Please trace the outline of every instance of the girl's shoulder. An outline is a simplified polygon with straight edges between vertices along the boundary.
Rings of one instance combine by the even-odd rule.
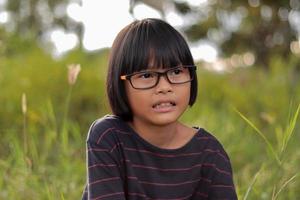
[[[207,139],[215,141],[218,141],[216,137],[210,132],[205,129],[205,128],[195,126],[192,128],[196,128],[198,130],[197,133],[197,137],[203,139]]]
[[[226,155],[224,148],[222,144],[217,138],[216,136],[215,136],[211,133],[205,129],[203,128],[198,128],[198,131],[196,135],[196,138],[199,146],[203,147],[204,149],[208,149],[219,152],[224,152]]]
[[[113,130],[117,129],[121,129],[122,124],[125,123],[120,117],[113,115],[106,115],[96,120],[91,124],[91,125],[89,129],[87,137],[87,141],[94,142],[98,143],[97,142],[106,135],[109,135]]]

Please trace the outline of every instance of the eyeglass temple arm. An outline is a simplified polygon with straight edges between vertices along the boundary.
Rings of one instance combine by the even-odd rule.
[[[122,80],[126,80],[127,78],[127,76],[125,75],[121,75],[120,78]]]

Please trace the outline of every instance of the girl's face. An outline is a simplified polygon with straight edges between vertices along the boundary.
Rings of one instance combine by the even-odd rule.
[[[148,89],[137,89],[133,88],[129,81],[125,81],[125,87],[129,103],[129,105],[131,108],[133,116],[133,123],[138,122],[146,124],[158,126],[162,126],[170,124],[176,122],[181,115],[185,111],[188,106],[190,97],[190,92],[191,82],[187,82],[182,84],[172,84],[168,81],[166,76],[161,76],[158,83],[155,87]],[[162,69],[156,69],[150,71],[162,72],[167,71]]]

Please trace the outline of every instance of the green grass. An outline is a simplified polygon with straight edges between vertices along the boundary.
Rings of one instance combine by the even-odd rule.
[[[109,112],[108,105],[104,90],[107,56],[106,51],[92,55],[86,55],[78,51],[73,52],[62,60],[55,61],[37,49],[22,55],[0,59],[0,85],[1,89],[0,104],[0,132],[1,136],[0,145],[0,199],[80,199],[86,178],[85,165],[85,139],[90,123],[95,119]],[[299,140],[300,84],[299,73],[292,67],[282,67],[283,61],[274,59],[270,72],[254,68],[239,69],[232,73],[218,74],[201,69],[197,70],[199,82],[199,95],[196,103],[180,119],[188,124],[203,127],[214,134],[221,142],[230,156],[234,172],[234,177],[239,199],[270,199],[275,200],[300,199],[300,184],[299,175],[300,157]],[[67,81],[67,65],[73,63],[81,63],[82,69],[75,85],[70,86]],[[21,99],[23,93],[26,94],[27,106],[26,112],[22,113]]]
[[[287,161],[285,153],[288,146],[289,141],[294,133],[295,128],[300,109],[300,103],[296,110],[294,115],[290,119],[285,131],[278,133],[281,136],[276,138],[279,140],[277,141],[279,149],[276,149],[261,131],[248,119],[242,114],[238,111],[236,111],[255,131],[262,139],[264,141],[266,148],[270,154],[269,159],[262,163],[262,167],[255,175],[253,180],[248,188],[246,193],[243,199],[247,199],[251,190],[255,187],[255,183],[258,178],[261,171],[266,170],[270,172],[272,177],[277,177],[277,181],[269,183],[270,187],[273,183],[272,198],[270,199],[274,200],[278,198],[280,193],[295,179],[296,179],[299,174],[298,170],[293,173],[295,173],[292,177],[285,180],[285,174],[291,174],[290,168],[287,169],[283,166],[287,164],[283,162]],[[269,165],[272,161],[272,158],[276,162],[277,166]],[[280,172],[281,175],[278,177],[276,172]],[[286,196],[286,198],[290,199],[290,196]],[[268,165],[268,169],[265,168],[266,165]],[[290,159],[293,159],[293,154]]]

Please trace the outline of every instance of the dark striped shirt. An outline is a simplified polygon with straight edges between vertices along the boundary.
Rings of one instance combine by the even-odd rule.
[[[126,123],[116,116],[108,115],[94,122],[91,127],[87,139],[87,184],[82,199],[125,200],[181,200],[188,199],[193,200],[222,199],[233,200],[237,199],[232,177],[232,171],[230,161],[222,146],[217,139],[200,127],[192,139],[187,144],[180,148],[171,150],[159,148],[149,143],[142,138]]]

